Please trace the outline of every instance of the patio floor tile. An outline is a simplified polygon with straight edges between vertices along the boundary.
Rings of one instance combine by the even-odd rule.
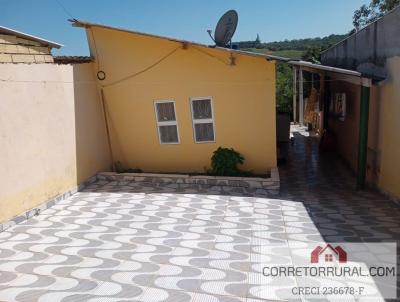
[[[281,294],[290,285],[262,276],[262,268],[267,263],[291,263],[290,249],[298,243],[328,241],[394,241],[399,242],[400,236],[399,206],[375,191],[355,192],[353,174],[336,158],[318,156],[316,141],[309,137],[302,137],[300,129],[293,144],[287,146],[287,164],[280,168],[281,192],[278,198],[269,198],[236,194],[221,195],[189,187],[182,191],[157,184],[99,181],[29,220],[0,233],[0,301],[137,301],[172,302],[195,301],[254,302],[283,300]]]

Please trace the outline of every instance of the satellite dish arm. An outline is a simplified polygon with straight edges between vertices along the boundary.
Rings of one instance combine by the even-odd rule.
[[[214,42],[215,43],[216,43],[215,40],[212,35],[212,30],[210,29],[208,30],[207,31],[210,37]]]

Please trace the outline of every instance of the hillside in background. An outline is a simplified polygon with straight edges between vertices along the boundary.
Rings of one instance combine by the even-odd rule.
[[[301,59],[307,51],[314,50],[321,51],[326,49],[339,42],[347,37],[347,35],[337,35],[333,34],[322,38],[319,37],[315,38],[297,39],[272,42],[261,42],[259,36],[253,41],[242,41],[233,43],[234,47],[238,49],[251,51],[263,53],[273,54],[279,56],[288,57],[297,59]]]
[[[262,43],[259,36],[253,41],[249,41],[233,42],[233,48],[261,53],[272,54],[278,56],[305,60],[314,63],[320,63],[320,55],[322,51],[336,44],[346,38],[349,35],[335,35],[334,34],[321,38],[313,38],[289,40],[274,42]],[[292,112],[293,81],[291,68],[288,64],[280,63],[278,62],[276,66],[276,94],[277,110],[280,112]],[[307,97],[310,92],[311,86],[310,87],[311,75],[306,72],[304,74],[305,81],[304,88],[304,92]]]
[[[339,42],[347,37],[347,35],[337,35],[333,34],[322,38],[319,37],[315,38],[297,39],[293,40],[286,40],[278,42],[260,43],[263,48],[267,48],[271,50],[276,51],[291,49],[296,50],[304,50],[310,47],[314,47],[327,48]]]

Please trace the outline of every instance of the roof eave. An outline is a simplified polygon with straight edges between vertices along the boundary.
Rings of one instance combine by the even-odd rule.
[[[325,65],[321,65],[312,63],[307,61],[298,61],[290,60],[288,63],[295,66],[312,68],[313,69],[317,69],[323,71],[339,73],[358,77],[363,77],[362,73],[361,73],[357,71],[339,68]]]
[[[50,46],[52,48],[56,48],[58,49],[64,46],[64,45],[54,42],[49,40],[43,39],[39,37],[28,34],[9,28],[8,27],[0,26],[0,33],[3,32],[3,33],[12,34],[18,36],[18,37],[32,40],[42,43],[42,44]]]
[[[258,53],[221,47],[215,46],[210,46],[205,44],[179,39],[163,36],[146,33],[141,32],[127,29],[110,26],[101,24],[93,23],[85,21],[73,19],[69,19],[70,22],[72,22],[72,26],[77,27],[89,28],[90,27],[97,27],[124,32],[134,34],[155,38],[176,42],[184,44],[189,45],[210,49],[215,49],[241,55],[263,58],[268,60],[279,61],[283,61],[287,62],[291,59],[287,58],[265,54]]]
[[[296,61],[292,60],[286,63],[299,67],[302,67],[309,71],[312,70],[317,70],[323,72],[332,73],[346,77],[350,77],[354,79],[356,78],[360,80],[360,83],[366,83],[365,86],[369,86],[372,84],[376,84],[386,79],[382,77],[378,77],[352,70],[340,68],[324,65],[315,64],[310,62],[304,61]]]

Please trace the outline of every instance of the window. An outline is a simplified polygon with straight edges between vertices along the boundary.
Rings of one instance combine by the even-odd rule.
[[[336,93],[331,96],[330,107],[329,109],[331,116],[341,121],[344,121],[346,117],[346,93]]]
[[[156,101],[155,104],[156,118],[159,138],[160,144],[179,144],[179,134],[178,130],[176,114],[175,109],[175,101]]]
[[[191,101],[192,115],[194,136],[195,142],[199,143],[214,142],[215,140],[214,121],[214,117],[212,105],[212,98],[192,98]]]
[[[331,254],[325,254],[325,262],[333,262],[333,255]]]
[[[346,116],[346,94],[344,93],[336,93],[335,108],[335,112],[337,116],[337,117],[340,121],[344,121]]]

